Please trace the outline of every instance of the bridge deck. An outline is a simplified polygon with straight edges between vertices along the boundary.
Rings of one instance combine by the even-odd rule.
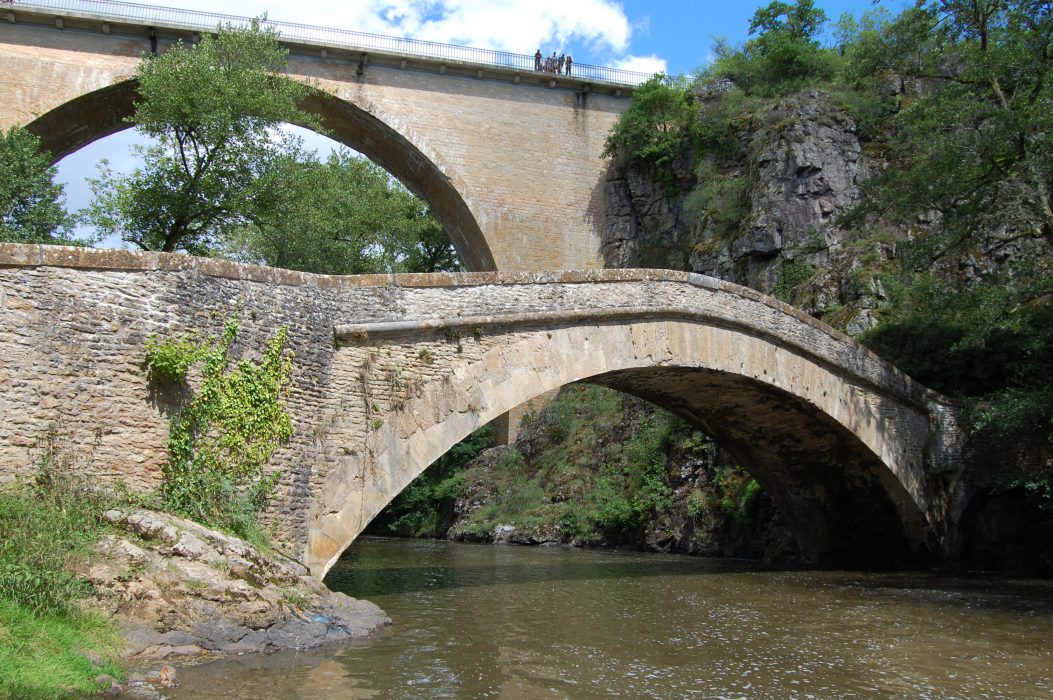
[[[262,28],[275,31],[286,45],[311,48],[325,56],[330,52],[353,54],[360,60],[362,56],[391,60],[421,59],[441,65],[453,64],[475,69],[484,68],[547,80],[597,83],[627,91],[650,78],[651,74],[574,62],[571,76],[535,70],[534,56],[481,48],[455,45],[289,22],[265,20],[261,23]],[[234,15],[187,10],[111,0],[19,0],[15,4],[5,0],[8,22],[16,22],[17,15],[36,16],[52,21],[65,20],[105,24],[103,31],[111,31],[114,25],[192,33],[209,32],[221,25],[247,27],[254,20]]]

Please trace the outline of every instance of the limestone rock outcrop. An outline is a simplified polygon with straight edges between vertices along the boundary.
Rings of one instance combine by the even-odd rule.
[[[276,553],[266,553],[245,541],[207,529],[183,518],[141,509],[128,512],[110,510],[103,516],[117,527],[117,532],[104,538],[96,547],[101,555],[85,574],[95,589],[95,604],[117,618],[126,643],[126,655],[132,662],[184,656],[229,654],[310,648],[365,636],[391,622],[376,605],[329,590],[301,565]]]

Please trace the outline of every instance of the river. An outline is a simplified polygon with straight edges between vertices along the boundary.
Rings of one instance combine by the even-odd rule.
[[[181,670],[181,687],[166,693],[174,700],[214,698],[506,698],[1053,698],[1053,582],[989,577],[959,577],[922,573],[876,573],[774,569],[746,562],[632,552],[460,544],[438,541],[365,538],[355,543],[326,579],[328,586],[377,603],[393,618],[393,625],[372,639],[335,649],[234,659]]]

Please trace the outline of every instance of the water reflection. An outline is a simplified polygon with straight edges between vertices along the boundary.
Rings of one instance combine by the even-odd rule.
[[[441,560],[433,560],[435,541],[409,541],[378,537],[366,539],[374,543],[389,542],[398,546],[396,559],[378,561],[373,551],[353,547],[326,579],[327,585],[337,590],[354,591],[354,596],[369,599],[374,597],[452,588],[608,579],[630,579],[648,577],[718,575],[722,572],[763,571],[766,567],[752,562],[735,560],[708,560],[690,557],[655,558],[635,552],[604,552],[607,556],[600,560],[577,560],[566,556],[566,549],[558,547],[532,548],[530,556],[516,556],[527,550],[517,547],[495,547],[488,545],[454,545]]]
[[[1053,698],[1053,586],[1050,582],[892,574],[772,570],[746,563],[631,553],[368,539],[358,543],[327,579],[328,585],[377,602],[396,623],[373,640],[338,649],[240,659],[183,672],[184,685],[172,698],[264,697],[387,698],[685,698],[841,698],[880,697],[925,698]]]

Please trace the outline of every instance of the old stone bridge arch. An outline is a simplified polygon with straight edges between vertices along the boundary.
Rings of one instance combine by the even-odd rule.
[[[335,46],[329,41],[289,40],[288,75],[316,87],[308,107],[318,111],[332,136],[381,164],[433,207],[470,270],[584,269],[601,267],[600,237],[605,224],[603,143],[616,117],[626,108],[633,86],[610,83],[593,84],[581,78],[540,76],[531,70]],[[98,15],[97,10],[55,9],[29,2],[6,6],[0,28],[0,60],[7,76],[0,86],[0,129],[20,123],[38,133],[57,157],[126,126],[121,120],[131,113],[134,84],[130,81],[142,52],[162,51],[175,40],[195,41],[197,30],[169,21]],[[215,25],[222,17],[174,11]],[[164,8],[144,8],[164,16]]]
[[[59,425],[72,445],[90,446],[90,467],[101,480],[121,479],[135,489],[157,486],[164,457],[170,409],[147,380],[143,365],[146,338],[155,333],[219,333],[228,315],[240,317],[239,353],[256,353],[276,327],[287,326],[298,369],[289,403],[295,422],[294,438],[276,456],[284,477],[269,516],[286,551],[321,577],[374,516],[421,471],[464,436],[509,408],[571,381],[590,380],[639,394],[698,423],[755,469],[755,475],[786,515],[806,557],[818,562],[901,560],[936,555],[952,540],[958,516],[948,509],[947,490],[957,472],[960,451],[953,411],[945,402],[843,335],[786,305],[748,289],[693,274],[647,270],[327,277],[176,255],[0,244],[0,459],[2,480],[32,473],[32,444]]]
[[[703,428],[752,472],[786,517],[804,557],[811,562],[861,563],[922,561],[940,550],[943,528],[930,481],[953,464],[957,451],[953,412],[942,398],[918,385],[853,341],[787,305],[745,288],[697,275],[660,271],[610,271],[506,278],[494,283],[461,278],[467,286],[446,297],[456,315],[336,325],[335,373],[359,376],[365,412],[354,419],[368,429],[349,444],[321,490],[309,534],[305,564],[322,575],[386,505],[428,466],[469,433],[509,409],[577,380],[597,383],[645,398]],[[407,297],[436,298],[424,291],[402,290]],[[431,364],[441,355],[444,367],[432,371]]]

